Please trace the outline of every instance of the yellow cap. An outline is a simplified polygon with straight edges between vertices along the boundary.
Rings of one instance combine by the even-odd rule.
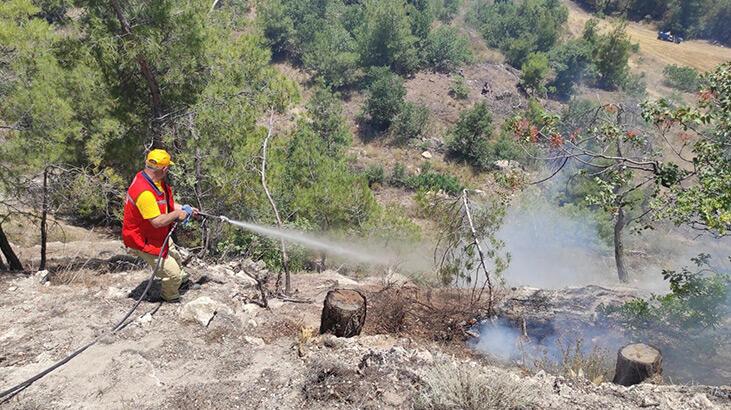
[[[174,164],[171,160],[171,156],[167,151],[160,149],[153,149],[147,154],[146,159],[146,165],[156,168],[163,168]]]

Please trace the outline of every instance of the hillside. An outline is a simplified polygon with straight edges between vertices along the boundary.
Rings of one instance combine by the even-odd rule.
[[[675,44],[658,40],[652,24],[630,22],[623,31],[610,16],[582,35],[591,15],[571,0],[366,0],[108,1],[0,1],[0,307],[0,407],[16,409],[258,409],[569,410],[642,409],[731,409],[731,159],[727,154],[731,123],[731,62],[731,49],[696,40]],[[13,387],[57,362],[60,367],[39,379]],[[647,356],[622,356],[630,344]],[[84,345],[82,354],[65,363],[66,355]],[[347,290],[337,307],[330,297]],[[668,64],[686,68],[664,75]]]
[[[650,95],[654,97],[668,96],[673,90],[662,84],[662,71],[665,66],[671,64],[691,67],[703,72],[711,70],[720,64],[731,60],[731,48],[701,40],[687,40],[680,44],[657,40],[657,28],[651,23],[647,24],[629,21],[627,25],[627,32],[632,40],[639,45],[639,52],[631,57],[631,68],[637,73],[644,73],[647,79]],[[572,36],[580,36],[586,22],[593,16],[571,0],[564,0],[564,4],[569,8],[569,19],[567,27]],[[607,18],[601,20],[600,27],[607,27],[617,19]]]

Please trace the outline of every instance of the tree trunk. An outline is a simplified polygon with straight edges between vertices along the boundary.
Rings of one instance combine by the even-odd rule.
[[[637,384],[647,379],[662,373],[662,355],[659,349],[640,343],[627,345],[620,349],[618,353],[616,365],[615,375],[613,383],[625,386],[629,386]]]
[[[195,127],[194,114],[190,113],[188,117],[189,126],[189,130],[196,146],[194,158],[194,164],[195,182],[193,187],[198,209],[202,210],[204,209],[203,202],[204,196],[201,184],[203,179],[203,175],[201,166],[203,157],[202,151],[198,145],[200,138]],[[202,246],[201,250],[198,254],[198,258],[202,258],[207,254],[210,243],[207,219],[204,218],[201,223],[200,227],[201,231],[201,240]]]
[[[367,304],[365,296],[355,290],[336,289],[329,291],[325,299],[321,317],[320,334],[331,333],[339,337],[350,337],[359,335],[365,322],[366,316]]]
[[[152,142],[153,148],[162,146],[161,136],[160,122],[163,114],[162,101],[160,88],[154,72],[154,68],[150,65],[145,56],[140,53],[135,57],[141,73],[145,80],[150,94],[150,102],[152,114],[153,141]],[[132,32],[131,27],[120,6],[118,0],[111,0],[111,4],[114,10],[121,27],[124,36],[132,38]]]
[[[276,219],[278,228],[282,230],[283,224],[278,209],[268,188],[266,180],[266,172],[267,148],[269,140],[273,134],[273,117],[274,113],[272,109],[268,122],[267,128],[268,130],[262,146],[262,159],[260,175],[261,177],[261,183]],[[291,278],[289,268],[289,258],[287,252],[287,248],[284,240],[280,238],[280,244],[282,255],[282,264],[285,275],[285,289],[284,293],[287,295],[291,295]],[[281,285],[281,271],[277,277],[276,286],[276,291],[279,292]]]
[[[7,267],[3,261],[2,257],[0,257],[0,271],[6,271],[7,269]]]
[[[48,200],[48,193],[47,184],[49,168],[45,167],[43,175],[43,190],[42,205],[40,226],[41,242],[41,252],[40,259],[39,270],[46,270],[47,238],[47,222]]]
[[[10,271],[22,271],[23,267],[20,261],[17,256],[14,252],[2,228],[2,225],[0,225],[0,249],[8,263]]]
[[[615,259],[619,280],[622,282],[628,282],[628,277],[624,262],[624,248],[622,234],[623,229],[625,226],[625,217],[623,205],[619,205],[614,227],[614,243]]]

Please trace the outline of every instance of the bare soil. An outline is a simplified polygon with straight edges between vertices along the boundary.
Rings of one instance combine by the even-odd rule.
[[[557,377],[540,372],[537,376],[510,366],[499,365],[467,348],[465,329],[472,325],[480,309],[467,307],[466,291],[419,288],[401,276],[375,276],[356,281],[335,272],[303,273],[292,276],[297,297],[312,303],[293,303],[271,298],[268,310],[247,302],[259,292],[236,278],[229,266],[197,263],[187,269],[194,279],[209,277],[200,288],[184,293],[181,305],[143,302],[130,324],[116,334],[104,337],[97,345],[11,399],[5,406],[16,409],[167,408],[199,409],[260,408],[264,409],[413,408],[425,375],[435,364],[447,362],[459,366],[469,366],[540,393],[534,408],[569,409],[641,408],[649,404],[660,409],[693,408],[722,408],[731,404],[730,388],[644,385],[630,388]],[[75,271],[76,281],[41,284],[36,276],[24,274],[0,274],[0,389],[6,389],[56,362],[70,351],[103,333],[135,302],[130,295],[136,295],[149,275],[147,268],[115,272],[86,270]],[[323,300],[329,290],[337,288],[359,289],[367,297],[369,309],[362,335],[348,339],[317,335]],[[204,295],[231,309],[232,313],[217,313],[207,326],[181,319],[180,312],[185,304]],[[94,248],[85,242],[66,245]]]

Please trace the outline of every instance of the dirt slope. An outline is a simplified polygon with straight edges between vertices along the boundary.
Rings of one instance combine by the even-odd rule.
[[[296,275],[293,282],[303,296],[315,300],[311,305],[272,301],[271,310],[264,310],[240,300],[246,288],[225,273],[216,277],[226,283],[210,282],[184,295],[184,303],[205,295],[232,309],[232,314],[218,313],[207,327],[180,319],[180,305],[143,303],[137,320],[114,336],[110,336],[68,364],[12,399],[5,407],[16,409],[150,409],[234,409],[333,409],[409,409],[435,365],[469,370],[490,380],[490,387],[529,392],[535,409],[628,409],[729,408],[731,391],[726,387],[656,385],[644,384],[628,388],[607,383],[595,385],[585,380],[557,377],[541,372],[531,377],[518,369],[495,366],[482,357],[455,355],[443,345],[409,337],[367,333],[351,339],[314,336],[322,300],[327,290],[337,286],[370,289],[382,283],[380,279],[356,282],[334,272]],[[35,277],[0,275],[0,387],[6,388],[60,359],[65,353],[101,332],[133,302],[126,294],[147,277],[147,271],[108,274],[90,286],[78,285],[42,286]],[[218,267],[202,266],[193,275],[215,272]]]

